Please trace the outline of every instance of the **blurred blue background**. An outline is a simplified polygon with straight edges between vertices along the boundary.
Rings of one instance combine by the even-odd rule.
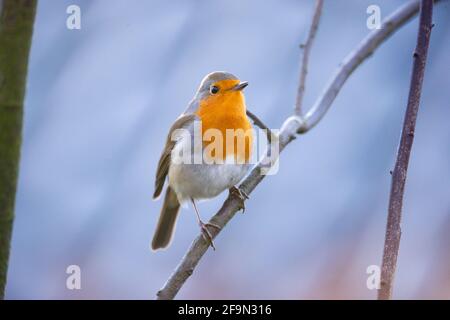
[[[272,128],[278,128],[293,109],[299,69],[300,43],[306,38],[314,1],[125,1],[121,0],[69,1],[39,0],[29,70],[25,115],[24,137],[7,293],[8,299],[153,299],[199,231],[192,208],[182,210],[172,247],[156,254],[148,249],[161,204],[152,200],[155,169],[169,125],[186,107],[203,76],[214,70],[227,70],[250,82],[246,92],[248,107]],[[327,115],[317,127],[291,144],[281,156],[279,173],[263,181],[253,193],[245,214],[236,216],[216,240],[217,251],[209,250],[177,298],[252,298],[256,299],[343,298],[373,299],[377,292],[366,289],[367,266],[381,263],[390,180],[406,103],[418,22],[414,19],[387,41],[347,82]],[[450,6],[448,2],[436,6],[432,39],[405,196],[402,240],[395,286],[395,298],[450,298],[450,89]],[[304,107],[311,106],[338,64],[368,32],[366,7],[379,4],[383,18],[407,0],[326,1],[322,19],[312,54]],[[82,7],[82,30],[66,29],[66,9],[72,3]],[[82,273],[82,290],[66,290],[67,265],[80,265]],[[199,205],[205,219],[216,213],[226,195]]]

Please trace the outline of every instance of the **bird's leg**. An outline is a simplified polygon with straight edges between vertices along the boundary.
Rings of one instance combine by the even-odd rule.
[[[210,232],[207,227],[209,226],[212,227],[216,228],[220,231],[221,227],[215,224],[211,223],[205,223],[201,220],[199,212],[195,202],[193,198],[191,198],[191,201],[195,210],[197,218],[202,234],[205,239],[213,249],[215,251],[215,247],[213,242],[213,238]]]
[[[240,208],[244,214],[245,210],[245,200],[249,199],[249,197],[243,190],[238,187],[234,186],[232,186],[229,190],[230,194],[232,194],[236,196],[240,201]]]

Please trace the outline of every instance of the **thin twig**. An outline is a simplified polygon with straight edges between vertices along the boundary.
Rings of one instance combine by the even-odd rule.
[[[260,128],[260,129],[265,130],[267,137],[268,143],[271,144],[272,138],[274,135],[270,128],[263,123],[257,116],[248,110],[246,110],[246,113],[248,117],[252,120],[254,124]]]
[[[301,117],[302,113],[302,105],[305,89],[306,78],[308,71],[309,57],[313,42],[319,25],[323,4],[323,0],[316,0],[314,12],[313,17],[307,38],[306,42],[300,46],[303,50],[301,68],[297,93],[295,109],[295,114]]]
[[[392,180],[389,203],[388,216],[382,265],[381,280],[381,285],[378,295],[379,299],[384,300],[392,298],[393,285],[400,243],[401,233],[401,222],[403,199],[409,161],[412,146],[414,138],[416,120],[420,103],[420,99],[428,51],[432,27],[433,0],[422,0],[418,35],[416,48],[413,55],[413,68],[407,107],[396,161],[392,176]]]
[[[337,94],[351,73],[377,49],[384,40],[403,25],[419,11],[419,1],[414,1],[403,6],[385,20],[381,29],[375,30],[359,44],[357,48],[344,60],[329,84],[317,100],[313,107],[307,114],[305,120],[296,114],[286,119],[278,135],[280,153],[296,137],[296,133],[300,132],[304,133],[316,125],[328,110]],[[186,281],[192,274],[197,265],[209,247],[208,244],[200,234],[193,242],[177,267],[157,295],[157,299],[173,299]],[[211,218],[210,222],[220,226],[222,230],[241,207],[240,200],[234,194],[230,194],[218,212]],[[239,186],[246,194],[250,194],[265,177],[262,173],[271,159],[267,156],[260,161],[243,182]],[[212,236],[216,237],[220,230],[211,229]]]

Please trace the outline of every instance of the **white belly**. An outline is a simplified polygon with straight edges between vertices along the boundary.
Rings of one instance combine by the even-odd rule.
[[[183,146],[183,141],[179,141],[172,152],[172,162],[169,168],[168,179],[169,177],[169,184],[173,189],[177,195],[180,202],[188,200],[191,198],[198,199],[203,199],[212,198],[218,195],[225,190],[237,184],[247,173],[250,168],[251,164],[233,164],[228,161],[224,164],[208,164],[204,163],[198,164],[183,164],[180,158],[180,150]]]

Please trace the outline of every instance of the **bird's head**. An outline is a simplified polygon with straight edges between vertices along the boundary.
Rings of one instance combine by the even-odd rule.
[[[243,89],[249,84],[246,81],[242,82],[237,77],[230,73],[221,71],[217,71],[209,74],[205,76],[200,85],[197,91],[196,96],[197,100],[202,100],[211,98],[215,100],[216,99],[221,99],[227,95],[234,94],[241,95]]]

